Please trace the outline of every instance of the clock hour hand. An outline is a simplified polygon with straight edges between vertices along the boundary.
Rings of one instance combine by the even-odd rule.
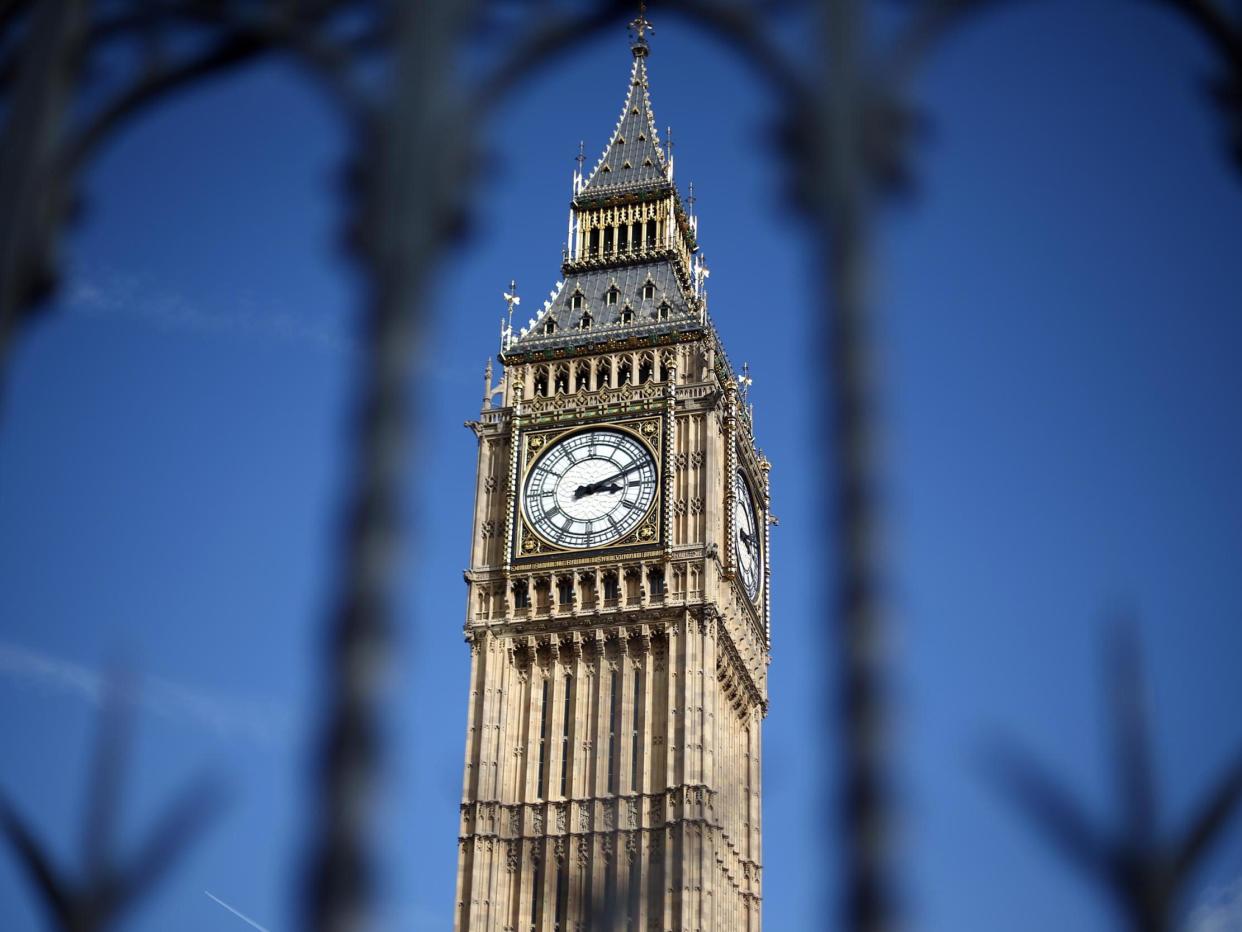
[[[597,492],[606,491],[613,493],[621,492],[622,487],[613,482],[605,482],[595,483],[585,486],[579,486],[574,494],[574,498],[578,499]]]
[[[631,465],[605,480],[578,487],[573,495],[575,499],[581,498],[599,491],[609,491],[615,493],[621,491],[621,487],[616,484],[616,480],[643,466],[643,463],[639,462]]]
[[[754,538],[744,530],[739,530],[739,537],[749,552],[753,555],[755,551]]]

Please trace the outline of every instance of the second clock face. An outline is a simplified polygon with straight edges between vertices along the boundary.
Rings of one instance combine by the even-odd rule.
[[[528,522],[544,539],[559,546],[578,549],[603,546],[617,541],[637,527],[656,501],[658,483],[655,460],[644,444],[625,432],[608,429],[597,429],[578,432],[550,446],[535,463],[524,482],[522,507]]]
[[[745,590],[752,601],[758,596],[761,570],[761,555],[755,507],[748,483],[739,469],[734,475],[734,503],[735,549],[738,568]]]

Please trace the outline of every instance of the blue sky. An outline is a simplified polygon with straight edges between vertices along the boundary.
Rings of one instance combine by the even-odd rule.
[[[1111,917],[1097,893],[1055,859],[981,780],[976,751],[991,734],[1019,739],[1076,789],[1102,820],[1113,816],[1100,655],[1106,619],[1121,609],[1139,618],[1151,690],[1162,802],[1172,827],[1242,743],[1242,526],[1238,270],[1242,248],[1242,178],[1226,169],[1220,123],[1201,93],[1212,62],[1182,24],[1141,2],[1016,4],[969,27],[945,48],[918,86],[930,129],[917,147],[915,196],[885,210],[877,244],[892,589],[904,896],[914,927],[930,930],[1108,929]],[[271,64],[192,93],[139,122],[105,150],[85,181],[86,211],[64,251],[69,274],[50,312],[23,332],[8,373],[0,431],[0,730],[7,742],[0,784],[68,861],[75,849],[100,671],[120,662],[146,676],[120,842],[132,845],[164,802],[200,768],[221,774],[232,790],[229,810],[131,922],[135,930],[245,929],[207,890],[273,931],[293,928],[292,891],[305,842],[307,731],[314,720],[321,631],[332,586],[358,311],[355,274],[339,251],[339,177],[345,143],[330,115],[289,68]],[[597,155],[622,103],[630,56],[620,31],[592,42],[527,84],[486,127],[471,238],[447,259],[432,301],[431,343],[413,388],[422,454],[407,479],[409,527],[389,725],[391,770],[379,832],[385,860],[384,917],[394,930],[450,928],[469,654],[461,638],[475,442],[461,422],[475,416],[510,277],[532,306],[556,282],[576,144]],[[734,362],[751,362],[759,439],[773,465],[774,654],[765,742],[765,919],[770,930],[800,929],[835,881],[818,829],[832,766],[819,699],[833,670],[825,619],[832,589],[813,553],[829,543],[812,507],[825,471],[804,427],[827,412],[827,357],[808,352],[802,335],[826,281],[808,262],[801,223],[779,206],[780,167],[763,132],[773,116],[761,90],[727,51],[659,12],[650,68],[656,118],[675,127],[678,182],[696,182],[701,239],[711,265],[711,308]],[[1242,899],[1242,829],[1234,827],[1197,880],[1198,900]],[[0,854],[0,916],[6,929],[38,929],[38,915],[10,857]]]

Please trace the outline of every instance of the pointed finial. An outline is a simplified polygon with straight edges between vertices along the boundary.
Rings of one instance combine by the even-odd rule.
[[[632,50],[636,57],[647,55],[649,50],[646,38],[646,32],[654,33],[654,29],[651,23],[646,17],[646,5],[645,0],[640,0],[639,7],[639,16],[629,24],[630,31],[635,38]]]
[[[744,403],[747,401],[750,386],[754,383],[751,376],[748,362],[744,362],[741,376],[738,379],[740,394]]]
[[[507,304],[508,308],[509,330],[512,331],[512,319],[514,308],[520,304],[520,298],[517,294],[516,283],[515,279],[511,281],[508,292],[504,292],[503,297]]]
[[[694,216],[694,210],[697,199],[695,193],[695,186],[693,180],[689,184],[689,194],[687,202],[689,206],[691,216]]]
[[[575,161],[577,162],[579,175],[581,174],[583,169],[586,157],[585,154],[584,141],[580,140],[578,152]]]

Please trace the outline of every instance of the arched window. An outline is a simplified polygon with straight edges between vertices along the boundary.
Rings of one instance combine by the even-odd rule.
[[[632,322],[634,315],[633,311],[628,305],[621,311],[620,319],[622,323],[628,323]]]
[[[553,319],[549,319],[545,324],[542,331],[546,334],[551,334],[555,332],[555,322]]]
[[[655,248],[657,241],[657,225],[655,220],[647,220],[646,229],[647,248],[651,249]]]
[[[579,322],[580,329],[590,329],[593,322],[593,319],[589,312],[584,312]]]
[[[583,573],[578,579],[579,586],[577,594],[580,605],[585,609],[591,609],[596,608],[595,578],[594,574],[588,573]]]
[[[530,608],[530,593],[528,583],[522,579],[513,583],[513,600],[515,609],[524,610]]]
[[[598,361],[596,372],[596,390],[610,387],[611,377],[612,372],[610,360],[606,358]]]
[[[589,256],[594,257],[599,255],[600,245],[600,232],[598,228],[590,230],[588,252],[589,250]]]
[[[645,355],[640,359],[639,370],[639,383],[644,384],[652,380],[654,373],[654,364],[652,359],[649,355]]]
[[[618,303],[620,295],[620,290],[616,285],[612,285],[606,293],[606,304],[610,306],[616,305]]]
[[[623,359],[618,366],[618,374],[617,385],[623,385],[630,384],[632,380],[632,376],[631,365],[629,361]]]
[[[654,299],[655,293],[655,285],[652,280],[648,279],[645,283],[642,290],[642,295],[645,300],[650,300]]]
[[[632,567],[626,570],[624,574],[625,597],[627,604],[638,604],[640,601],[640,588],[642,581],[641,571],[638,568]]]
[[[541,366],[535,370],[534,391],[535,396],[547,396],[549,385],[549,373],[546,367]]]
[[[551,584],[547,578],[541,578],[535,581],[534,591],[535,611],[542,614],[548,612],[551,599]]]
[[[575,375],[575,391],[588,391],[590,387],[590,369],[589,364],[585,362],[580,362],[576,368]]]
[[[620,593],[620,589],[618,577],[615,572],[609,572],[604,575],[603,580],[603,594],[605,606],[614,606],[618,604]]]
[[[648,574],[649,591],[652,597],[662,597],[665,592],[665,579],[663,570],[658,567],[653,567]]]
[[[571,606],[574,598],[573,583],[572,577],[566,576],[558,578],[557,585],[557,597],[559,607],[566,608]]]
[[[571,307],[576,310],[578,309],[582,309],[584,304],[584,295],[580,290],[576,290],[571,297]]]
[[[669,319],[670,311],[670,307],[667,302],[663,302],[659,307],[658,312],[658,316],[660,320],[665,320]]]
[[[568,393],[569,388],[569,370],[568,365],[560,365],[555,369],[554,388],[554,394]]]

